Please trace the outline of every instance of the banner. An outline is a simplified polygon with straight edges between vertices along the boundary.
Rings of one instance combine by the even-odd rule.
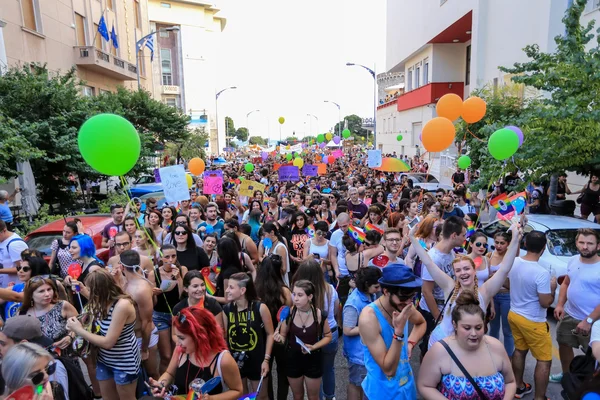
[[[253,197],[255,191],[260,191],[264,193],[265,189],[265,185],[255,181],[248,180],[244,180],[243,182],[242,180],[240,187],[238,191],[240,195],[244,196]]]
[[[213,170],[204,172],[204,177],[203,194],[223,194],[223,175],[222,170]]]
[[[159,173],[163,188],[166,201],[169,203],[175,203],[184,200],[189,200],[190,196],[186,176],[185,170],[183,165],[176,165],[165,167],[159,169]]]
[[[302,144],[300,143],[292,146],[290,146],[289,150],[283,145],[280,146],[280,154],[286,154],[294,152],[299,153],[301,153],[303,149],[302,148]]]
[[[326,175],[327,171],[327,167],[325,163],[318,163],[320,164],[316,164],[318,168],[318,175]]]
[[[307,176],[317,176],[318,174],[318,168],[316,165],[306,164],[305,164],[302,169],[302,175]]]
[[[298,167],[294,166],[281,166],[278,171],[279,177],[279,181],[283,182],[290,181],[294,182],[299,181],[299,171]]]

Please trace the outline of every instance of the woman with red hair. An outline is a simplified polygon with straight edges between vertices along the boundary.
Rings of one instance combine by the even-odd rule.
[[[217,376],[221,378],[221,383],[208,393],[203,395],[202,400],[207,400],[217,394],[219,400],[236,400],[242,396],[242,382],[238,366],[233,357],[229,354],[222,330],[211,313],[207,309],[193,308],[189,307],[183,310],[173,318],[173,326],[177,345],[166,372],[156,381],[150,378],[150,384],[154,387],[153,392],[155,396],[164,397],[172,387],[172,395],[187,395],[191,389],[190,385],[197,379],[207,381]]]

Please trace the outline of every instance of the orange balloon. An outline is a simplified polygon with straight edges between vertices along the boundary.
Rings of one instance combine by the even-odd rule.
[[[190,160],[188,166],[190,172],[194,175],[199,175],[203,173],[205,169],[205,163],[201,158],[195,157]]]
[[[449,119],[442,117],[436,117],[426,123],[422,131],[422,136],[421,136],[423,145],[428,152],[440,152],[448,148],[454,141],[456,132],[453,123]]]
[[[486,110],[486,102],[482,99],[478,97],[474,96],[464,101],[462,108],[462,118],[468,123],[475,123],[481,120],[485,116]]]
[[[456,94],[450,93],[441,97],[438,102],[436,106],[437,115],[448,119],[452,122],[460,117],[463,105],[463,101],[461,97]]]

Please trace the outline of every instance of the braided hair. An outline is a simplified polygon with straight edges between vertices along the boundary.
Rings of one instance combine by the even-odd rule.
[[[449,316],[451,313],[452,306],[456,301],[456,299],[460,293],[461,289],[461,285],[459,280],[455,276],[455,285],[452,296],[449,303],[450,303],[446,311]],[[468,256],[461,256],[456,258],[452,261],[452,265],[458,262],[463,261],[469,261],[473,269],[476,270],[475,264],[472,258]],[[474,287],[473,291],[476,298],[479,299],[478,294],[478,280],[476,276],[474,279]]]

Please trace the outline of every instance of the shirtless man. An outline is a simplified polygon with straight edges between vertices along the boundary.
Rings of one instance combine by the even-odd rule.
[[[114,268],[118,266],[120,262],[120,256],[124,251],[131,250],[132,238],[126,231],[119,231],[114,239],[114,244],[116,255],[112,257],[108,260],[107,266],[119,284],[123,287],[123,281],[121,275],[117,276]],[[154,266],[152,260],[148,257],[142,255],[140,265],[145,273],[145,276],[152,285],[152,287],[156,287],[154,272]]]
[[[140,348],[142,360],[150,377],[158,380],[158,332],[152,320],[154,303],[153,287],[144,276],[141,270],[141,259],[140,254],[132,250],[126,250],[120,254],[119,268],[122,272],[125,279],[124,290],[135,301],[137,316],[135,328],[136,335]]]

